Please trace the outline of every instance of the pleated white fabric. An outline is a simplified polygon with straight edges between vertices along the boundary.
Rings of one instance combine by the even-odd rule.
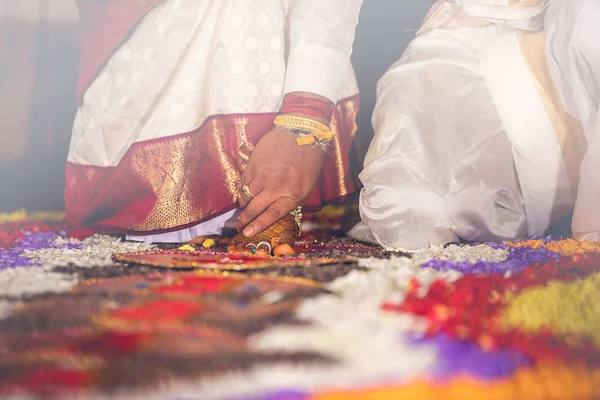
[[[558,89],[563,96],[566,110],[584,123],[589,147],[582,164],[579,190],[565,163],[565,144],[553,122],[536,80],[520,45],[520,31],[535,31],[534,24],[520,23],[523,29],[508,24],[470,21],[462,28],[430,14],[421,35],[414,39],[400,60],[379,81],[377,105],[373,115],[375,133],[360,178],[364,185],[360,201],[362,223],[349,233],[357,239],[375,241],[388,248],[414,249],[464,240],[477,241],[517,239],[527,235],[542,235],[552,223],[563,218],[575,209],[573,227],[576,237],[597,240],[600,229],[600,215],[593,203],[600,195],[600,180],[592,173],[600,169],[598,146],[598,73],[600,53],[591,43],[594,17],[581,18],[582,14],[599,16],[600,5],[593,1],[552,0],[540,2],[542,11],[550,4],[546,20],[549,25],[547,54]]]
[[[600,18],[600,3],[596,0],[552,0],[548,9],[545,22],[548,63],[566,110],[580,120],[583,124],[588,147],[580,168],[580,181],[574,213],[572,228],[575,238],[582,240],[600,241],[600,175],[600,115],[599,111],[600,101],[600,42],[598,38]]]
[[[479,59],[479,48],[488,27],[456,30],[434,30],[415,39],[401,58],[384,76],[378,84],[378,101],[373,117],[375,136],[368,151],[360,178],[364,185],[360,200],[361,218],[381,245],[394,248],[414,249],[466,239],[473,240],[505,239],[525,235],[526,219],[512,154],[512,147],[486,83]],[[355,231],[366,232],[358,226]]]

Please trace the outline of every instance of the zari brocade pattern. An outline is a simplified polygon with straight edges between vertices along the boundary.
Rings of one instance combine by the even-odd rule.
[[[101,167],[81,165],[71,163],[67,165],[65,197],[69,222],[76,226],[85,225],[110,233],[159,232],[176,229],[206,220],[234,208],[238,197],[238,185],[243,170],[244,158],[262,136],[272,129],[275,114],[213,115],[197,130],[179,135],[134,144],[116,167]],[[325,158],[321,178],[315,189],[305,202],[304,207],[308,210],[320,207],[322,203],[340,199],[354,191],[354,182],[351,176],[348,156],[353,138],[357,131],[356,118],[359,107],[359,97],[355,96],[337,103],[330,128],[336,133]]]

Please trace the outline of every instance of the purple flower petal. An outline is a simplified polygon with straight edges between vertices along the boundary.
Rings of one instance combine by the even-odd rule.
[[[528,247],[513,247],[502,244],[495,244],[495,248],[508,250],[509,254],[506,260],[502,261],[478,261],[474,263],[463,261],[441,260],[435,259],[421,265],[422,268],[432,268],[439,271],[443,271],[454,270],[466,274],[504,274],[506,273],[517,274],[521,272],[527,267],[533,264],[545,262],[551,259],[559,260],[560,255],[543,247],[535,249]]]
[[[485,351],[475,343],[454,339],[443,334],[428,338],[414,340],[415,345],[435,345],[438,349],[437,362],[433,375],[434,379],[442,381],[449,380],[457,376],[469,376],[479,380],[490,381],[510,377],[517,369],[532,365],[531,361],[525,354],[512,350],[505,350]]]
[[[16,245],[5,251],[0,251],[0,270],[17,267],[38,266],[41,264],[35,262],[28,257],[24,255],[24,251],[32,251],[51,248],[66,249],[77,249],[81,248],[81,244],[74,244],[70,243],[64,244],[57,244],[56,241],[60,236],[56,233],[52,232],[46,232],[42,233],[26,233],[24,237],[16,241]]]
[[[303,392],[292,390],[279,390],[281,391],[272,392],[259,395],[236,397],[228,400],[305,400],[309,398],[308,394]]]

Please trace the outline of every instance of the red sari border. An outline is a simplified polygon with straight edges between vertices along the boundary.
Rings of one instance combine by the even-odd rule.
[[[86,227],[103,233],[120,234],[154,234],[179,230],[213,218],[236,207],[238,186],[245,163],[244,158],[265,133],[272,129],[276,113],[265,114],[217,115],[209,117],[197,130],[168,137],[133,144],[116,167],[100,167],[67,162],[66,175],[65,198],[68,225],[73,228]],[[357,131],[356,117],[360,104],[359,95],[340,101],[335,108],[331,126],[337,134],[326,155],[319,182],[304,204],[305,211],[318,210],[322,205],[342,200],[356,189],[350,169],[349,156],[353,139]]]

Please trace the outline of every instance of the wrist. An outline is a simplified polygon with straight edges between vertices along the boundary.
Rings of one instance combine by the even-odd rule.
[[[333,114],[334,104],[326,98],[312,93],[300,92],[296,92],[294,93],[288,93],[285,97],[281,109],[281,114],[299,117],[313,120],[329,126],[329,124]]]
[[[330,119],[322,118],[323,117],[318,117],[308,114],[296,112],[292,113],[285,113],[285,115],[288,115],[301,118],[309,119],[320,123],[325,125],[329,125],[330,123]]]
[[[274,123],[276,127],[285,129],[297,135],[296,141],[299,146],[318,145],[326,146],[329,141],[335,136],[335,132],[331,130],[329,124],[322,123],[314,119],[295,116],[288,114],[281,114],[275,118]]]
[[[282,106],[280,115],[275,118],[274,125],[280,128],[283,128],[296,134],[296,143],[300,146],[319,146],[324,149],[328,143],[335,135],[330,128],[330,122],[333,112],[333,103],[325,98],[311,93],[297,92],[287,94],[284,99]]]

